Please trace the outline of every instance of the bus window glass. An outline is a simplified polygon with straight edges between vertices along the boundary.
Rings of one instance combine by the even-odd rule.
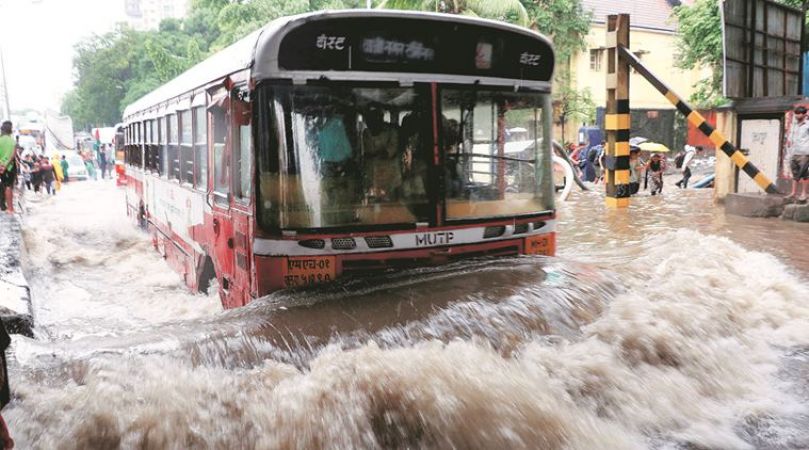
[[[442,113],[441,125],[446,197],[446,213],[448,219],[468,219],[536,213],[553,209],[553,197],[549,161],[544,146],[549,145],[548,100],[544,94],[483,91],[471,89],[444,90],[441,97]]]
[[[168,116],[165,116],[159,119],[161,125],[160,150],[160,166],[159,170],[162,177],[167,177],[169,172],[168,167],[169,156],[168,141],[169,125],[168,120]]]
[[[160,133],[158,129],[159,127],[158,121],[153,119],[152,122],[152,171],[157,173],[159,165],[158,165],[160,149],[158,142],[159,139],[158,136]]]
[[[177,114],[172,114],[167,117],[168,123],[168,141],[169,139],[168,150],[169,178],[180,180],[180,169],[179,136],[177,118]]]
[[[152,169],[152,159],[153,137],[153,133],[152,129],[153,121],[148,119],[145,123],[146,129],[146,136],[145,143],[146,141],[144,156],[144,165],[145,169],[151,171]]]
[[[267,227],[301,228],[429,222],[432,216],[428,192],[428,175],[432,153],[429,136],[430,111],[427,91],[411,88],[340,87],[301,86],[297,87],[275,87],[275,96],[259,95],[261,102],[272,102],[285,111],[272,113],[272,109],[263,104],[259,108],[260,131],[271,127],[283,131],[287,151],[274,150],[273,139],[262,140],[262,152],[274,152],[260,156],[262,160],[277,159],[277,163],[262,162],[262,170],[259,176],[259,210],[262,221]],[[278,167],[277,173],[264,169]]]
[[[198,107],[194,109],[194,148],[196,160],[195,171],[195,185],[198,189],[207,190],[208,182],[208,153],[207,130],[207,116],[204,107]]]
[[[181,131],[180,136],[180,161],[181,181],[186,183],[193,184],[194,178],[194,158],[193,135],[192,114],[191,110],[185,110],[180,113],[180,127]]]
[[[213,147],[214,175],[214,191],[219,199],[226,199],[229,193],[230,165],[230,161],[226,152],[227,120],[227,115],[224,109],[219,107],[212,107],[210,110],[213,129]]]
[[[233,150],[234,154],[233,161],[233,191],[237,198],[244,199],[249,199],[251,193],[252,157],[251,115],[249,102],[241,99],[234,99],[233,103],[234,119],[234,139]]]

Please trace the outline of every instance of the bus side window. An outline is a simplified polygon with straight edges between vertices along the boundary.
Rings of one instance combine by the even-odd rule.
[[[136,126],[137,132],[137,144],[135,148],[134,156],[133,161],[133,165],[138,168],[142,168],[141,162],[141,158],[143,145],[143,122],[137,122]]]
[[[158,125],[156,120],[150,120],[151,135],[150,140],[150,146],[151,154],[150,161],[151,167],[152,172],[157,173],[158,171]]]
[[[214,171],[214,189],[217,199],[227,199],[229,193],[230,171],[230,161],[227,154],[226,147],[227,133],[228,127],[226,110],[220,107],[211,107],[210,111],[213,133],[213,149]]]
[[[194,149],[196,158],[195,173],[195,187],[201,190],[208,191],[208,148],[207,133],[208,129],[207,118],[204,107],[200,106],[193,109],[194,121]]]
[[[169,178],[179,180],[181,180],[179,152],[179,134],[177,116],[176,114],[172,114],[167,117],[168,123],[168,130],[169,128],[168,139],[169,143],[168,148]]]
[[[153,120],[148,120],[145,122],[146,128],[146,132],[144,162],[145,170],[152,171],[152,160],[153,136]]]
[[[193,137],[192,114],[191,110],[184,110],[179,114],[180,124],[180,154],[178,158],[180,166],[180,178],[183,183],[193,184],[194,180],[194,156]]]
[[[161,177],[169,177],[170,171],[170,166],[169,162],[170,158],[170,154],[168,142],[168,138],[170,131],[170,124],[169,117],[168,115],[161,118],[162,129],[161,144],[160,167]]]
[[[251,194],[252,170],[252,147],[251,124],[251,113],[250,104],[246,97],[246,91],[243,91],[234,96],[232,105],[233,117],[233,122],[232,126],[233,134],[232,146],[233,152],[233,176],[232,178],[234,195],[239,199],[248,200]]]
[[[163,173],[163,167],[162,163],[163,159],[164,131],[164,122],[163,117],[156,119],[156,132],[157,134],[155,140],[155,158],[153,162],[155,171],[156,173],[161,174]]]

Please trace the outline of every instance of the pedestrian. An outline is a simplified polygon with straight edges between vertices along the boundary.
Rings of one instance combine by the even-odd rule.
[[[21,163],[21,171],[23,178],[23,180],[27,190],[32,190],[31,177],[31,172],[33,165],[33,161],[32,156],[29,152],[28,154],[26,154]]]
[[[69,164],[66,160],[66,156],[62,154],[61,158],[60,163],[59,161],[62,171],[65,184],[69,181],[68,171],[69,165]]]
[[[10,338],[1,320],[0,321],[0,366],[0,377],[3,377],[0,381],[0,410],[10,402],[10,390],[9,386],[7,365],[5,353],[11,342]],[[0,440],[2,440],[3,448],[5,450],[13,449],[15,444],[14,440],[12,439],[6,423],[1,414],[0,417]]]
[[[685,145],[685,153],[682,157],[682,166],[680,167],[682,171],[682,178],[676,184],[678,188],[687,188],[689,180],[692,175],[691,167],[693,163],[695,156],[702,154],[703,148],[702,146],[697,146]]]
[[[582,157],[583,165],[584,181],[597,182],[600,177],[598,163],[602,150],[602,145],[596,145],[582,152],[586,155],[583,159]]]
[[[40,162],[40,166],[42,181],[47,193],[55,196],[56,192],[53,185],[55,177],[55,173],[54,168],[50,161],[47,157],[43,156]]]
[[[0,196],[5,201],[4,209],[9,215],[14,213],[13,195],[17,172],[15,161],[16,161],[16,142],[12,135],[12,122],[6,121],[0,125]]]
[[[101,148],[98,154],[98,158],[99,166],[101,172],[101,176],[102,180],[106,178],[107,167],[107,163],[106,144],[102,144]]]
[[[41,157],[36,156],[33,163],[31,172],[31,176],[34,193],[39,193],[42,182]]]
[[[630,195],[634,195],[638,193],[640,186],[640,174],[643,169],[643,163],[640,157],[640,148],[631,145],[630,150],[630,180],[629,185],[630,191]]]
[[[607,145],[606,141],[602,140],[596,160],[596,173],[597,175],[596,182],[604,181],[605,173],[606,171],[604,170]]]
[[[58,153],[54,153],[50,161],[53,168],[55,185],[54,192],[60,191],[63,180],[64,176],[63,177],[62,167],[60,163],[60,157]]]
[[[807,189],[809,186],[809,120],[807,120],[807,110],[804,106],[799,106],[794,109],[794,123],[792,124],[787,142],[787,153],[791,172],[792,186],[791,193],[786,197],[789,199],[796,199],[799,183],[801,186],[801,195],[797,198],[800,203],[807,202]]]
[[[88,179],[92,178],[97,181],[97,174],[93,160],[92,154],[89,152],[82,154],[84,162],[88,175]]]
[[[663,165],[660,154],[654,153],[651,157],[650,161],[646,164],[645,169],[649,177],[649,181],[650,191],[652,196],[662,193],[663,183]]]

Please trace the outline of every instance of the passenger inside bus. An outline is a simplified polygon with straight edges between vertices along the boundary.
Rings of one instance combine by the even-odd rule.
[[[442,116],[443,141],[443,145],[445,160],[445,170],[446,188],[450,197],[459,197],[464,191],[466,182],[464,165],[465,161],[460,151],[461,142],[460,125],[458,121],[454,119],[448,119]]]
[[[427,149],[422,145],[419,127],[423,121],[421,115],[418,111],[414,111],[405,116],[402,122],[400,134],[400,144],[403,149],[403,171],[402,192],[404,197],[409,199],[426,197],[426,183],[429,167],[428,168],[429,155],[426,154]]]
[[[355,213],[352,207],[357,201],[356,165],[354,159],[353,149],[346,126],[347,111],[340,108],[333,110],[330,115],[324,113],[325,117],[316,130],[315,142],[320,165],[321,183],[321,205],[324,220],[328,223],[350,223],[356,220]]]
[[[399,132],[397,126],[385,122],[383,111],[377,107],[371,107],[362,115],[366,126],[362,133],[363,167],[366,201],[395,201],[398,197],[402,182],[401,158],[399,152]]]

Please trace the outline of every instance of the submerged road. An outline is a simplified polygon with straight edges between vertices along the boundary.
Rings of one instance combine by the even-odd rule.
[[[151,246],[149,238],[131,226],[125,216],[123,194],[109,182],[70,183],[54,198],[29,198],[23,232],[27,253],[23,261],[34,298],[35,340],[15,335],[10,361],[13,402],[3,412],[21,449],[126,448],[354,448],[733,449],[809,447],[809,253],[804,249],[808,226],[790,221],[733,218],[711,204],[711,191],[667,189],[663,197],[638,196],[628,211],[608,211],[599,192],[578,193],[560,208],[558,258],[514,258],[466,262],[272,295],[238,310],[222,311],[217,297],[189,294]]]

